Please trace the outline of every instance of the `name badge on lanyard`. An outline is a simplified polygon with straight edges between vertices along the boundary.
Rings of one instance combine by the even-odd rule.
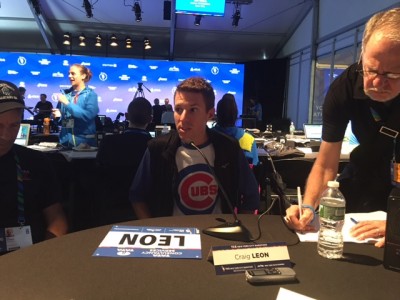
[[[31,229],[29,225],[25,225],[25,214],[24,183],[24,173],[21,167],[19,157],[15,151],[14,156],[16,166],[17,180],[17,203],[18,215],[17,222],[21,225],[17,227],[12,227],[0,228],[0,252],[11,251],[16,250],[22,248],[32,245],[32,240]]]
[[[0,229],[0,252],[7,252],[16,250],[30,246],[33,242],[32,241],[31,229],[29,225],[27,226],[9,227]]]

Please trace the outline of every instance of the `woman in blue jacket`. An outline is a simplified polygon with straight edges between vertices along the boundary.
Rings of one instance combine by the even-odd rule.
[[[99,111],[97,94],[90,88],[85,85],[93,77],[89,68],[79,64],[72,64],[69,70],[68,76],[71,83],[71,88],[62,92],[58,98],[59,103],[58,107],[61,114],[61,122],[60,143],[67,148],[71,148],[79,146],[81,144],[86,144],[90,146],[96,146],[96,130],[95,119]]]

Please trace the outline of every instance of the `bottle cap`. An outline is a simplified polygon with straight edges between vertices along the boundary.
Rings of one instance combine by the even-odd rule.
[[[338,181],[328,181],[327,185],[328,187],[337,188],[341,185],[340,184]]]

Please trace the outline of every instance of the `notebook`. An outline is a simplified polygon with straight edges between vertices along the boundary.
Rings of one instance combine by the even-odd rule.
[[[28,146],[30,131],[30,124],[27,124],[21,123],[17,137],[14,143],[20,145],[24,146]]]
[[[303,126],[305,137],[306,139],[315,140],[321,140],[322,136],[322,124],[304,124]]]

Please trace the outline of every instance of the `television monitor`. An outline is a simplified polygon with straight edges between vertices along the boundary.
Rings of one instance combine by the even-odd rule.
[[[14,143],[20,145],[24,146],[28,146],[29,139],[30,133],[30,124],[21,123],[20,126],[19,131],[17,135],[16,139]]]
[[[184,14],[190,14],[208,16],[224,16],[225,10],[225,0],[176,0],[175,13]]]
[[[168,132],[166,132],[167,134],[170,130],[171,132],[171,126],[165,125],[166,126],[162,125],[156,125],[155,128],[155,137],[160,135],[164,134],[163,131],[164,127]]]

